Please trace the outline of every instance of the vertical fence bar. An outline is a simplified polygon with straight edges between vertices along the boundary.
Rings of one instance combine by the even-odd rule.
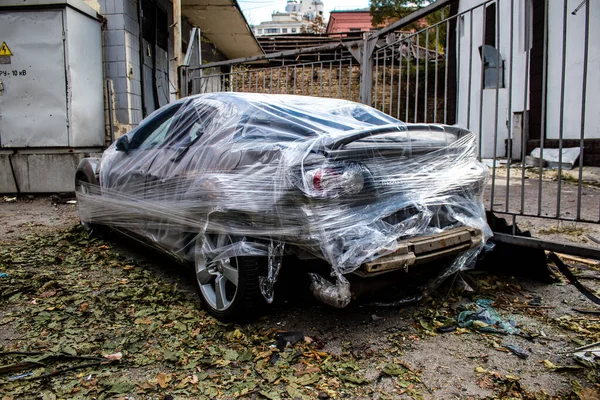
[[[415,36],[416,40],[416,61],[415,84],[415,95],[414,120],[415,124],[417,122],[418,108],[418,101],[419,79],[419,61],[420,57],[419,38],[418,31]]]
[[[298,66],[294,65],[293,80],[293,87],[294,89],[293,94],[296,95],[297,93],[297,67]]]
[[[479,130],[478,137],[479,135],[478,146],[478,158],[481,159],[482,157],[482,142],[483,134],[482,136],[483,124],[483,106],[484,84],[484,68],[485,66],[484,61],[483,52],[482,50],[480,68],[481,68],[480,75],[480,90],[479,113]],[[485,43],[486,21],[486,7],[485,3],[482,7],[482,32],[481,41],[482,47]]]
[[[340,58],[338,69],[338,94],[337,99],[341,98],[342,77],[342,61]]]
[[[445,60],[444,67],[445,71],[444,86],[444,108],[443,123],[446,124],[447,122],[447,112],[448,90],[448,66],[449,62],[448,58],[449,52],[449,41],[450,43],[449,36],[450,38],[449,23],[450,23],[449,18],[446,22],[446,27]]]
[[[337,97],[338,99],[341,98],[341,91],[342,73],[342,61],[340,58],[338,68],[338,93]]]
[[[270,95],[272,93],[273,79],[273,68],[271,68],[270,71],[270,84],[269,91]]]
[[[555,217],[560,218],[560,209],[562,182],[562,151],[564,128],[564,106],[565,90],[566,68],[566,58],[567,36],[567,24],[568,0],[564,0],[563,17],[563,31],[562,54],[561,86],[560,96],[559,129],[558,174],[556,216]]]
[[[395,48],[393,44],[391,47],[391,59],[390,63],[391,67],[390,76],[390,91],[389,98],[390,102],[389,107],[389,115],[393,115],[393,79],[394,75],[395,53]]]
[[[375,60],[375,90],[374,94],[373,107],[377,109],[378,97],[378,89],[379,69],[379,56],[378,52],[374,52]],[[362,67],[367,68],[367,65]]]
[[[584,29],[584,49],[583,70],[582,93],[581,118],[580,145],[579,166],[577,200],[577,210],[576,217],[578,221],[581,217],[582,182],[583,176],[584,144],[585,128],[586,105],[587,85],[588,64],[589,42],[589,22],[590,4],[591,0],[587,0],[586,4],[585,13],[586,11]]]
[[[322,82],[323,76],[323,64],[321,61],[319,71],[319,87],[320,85],[319,92],[319,96],[322,97],[323,95],[323,86]]]
[[[386,94],[385,85],[387,65],[387,47],[383,49],[383,74],[381,78],[381,111],[385,112],[385,96]]]
[[[463,33],[464,27],[464,16],[460,17],[456,17],[456,33],[457,46],[456,67],[456,76],[455,105],[455,122],[459,123],[460,102],[461,96],[460,92],[461,72],[461,57],[460,59],[462,43],[461,37]]]
[[[490,209],[493,211],[494,209],[496,173],[496,160],[497,152],[498,130],[498,119],[499,121],[498,109],[500,81],[500,63],[497,61],[496,66],[495,108],[494,110],[495,114],[494,121],[494,133],[493,156],[493,167],[491,191],[491,205]],[[495,44],[497,56],[497,60],[500,60],[499,44],[500,40],[500,22],[499,17],[501,8],[500,5],[501,0],[496,0],[495,27],[496,25],[495,34]]]
[[[438,95],[438,84],[439,66],[438,62],[439,56],[439,26],[440,25],[436,24],[435,29],[436,29],[435,42],[435,68],[434,91],[434,97],[433,122],[437,124],[437,115],[438,101],[437,103]]]
[[[301,81],[300,85],[301,89],[301,95],[304,95],[304,84],[305,70],[305,66],[306,65],[302,64],[301,77],[302,78]]]
[[[526,6],[525,19],[526,24],[525,25],[525,68],[524,75],[525,79],[524,83],[523,102],[523,110],[522,125],[523,127],[521,137],[521,164],[522,168],[521,185],[521,213],[525,213],[525,168],[526,146],[526,138],[528,138],[529,121],[528,112],[529,77],[530,47],[531,40],[530,31],[532,20],[531,10],[529,6]]]
[[[349,70],[349,74],[348,93],[348,99],[351,100],[352,100],[351,90],[352,84],[353,66],[353,61],[351,57],[350,59]]]
[[[286,94],[289,94],[289,66],[286,66],[285,75],[286,75],[285,80],[285,90]]]
[[[407,60],[406,67],[406,86],[405,90],[406,94],[406,100],[405,98],[406,105],[405,110],[406,108],[405,115],[405,122],[409,122],[409,96],[410,74],[410,43],[411,42],[407,41],[408,46],[408,53],[406,59]]]
[[[429,28],[426,28],[425,50],[425,70],[424,103],[424,117],[423,122],[427,123],[428,121],[427,116],[428,118],[428,76],[429,54]]]
[[[471,110],[472,88],[472,65],[473,43],[473,13],[472,9],[469,13],[470,17],[470,30],[469,28],[470,33],[469,44],[469,63],[468,76],[467,109],[467,118],[466,125],[469,130],[471,126]],[[500,12],[498,10],[497,14]]]
[[[310,84],[309,88],[310,92],[309,96],[313,96],[314,80],[314,63],[311,63],[310,66],[311,66],[310,77]]]
[[[332,96],[332,76],[333,70],[332,65],[333,67],[333,61],[330,61],[329,76],[328,96],[330,99]],[[336,52],[336,57],[337,55],[337,50]]]
[[[510,196],[510,172],[511,172],[513,140],[512,121],[512,98],[513,76],[514,48],[514,2],[510,1],[510,31],[509,70],[508,103],[508,139],[507,162],[507,172],[505,196],[505,212],[509,212]]]
[[[544,0],[544,32],[543,57],[542,80],[542,98],[541,117],[540,140],[540,160],[543,160],[546,131],[547,94],[546,88],[547,86],[548,52],[548,14],[549,0]],[[538,188],[538,210],[537,215],[540,216],[542,211],[543,170],[541,162],[539,167]]]
[[[396,118],[400,120],[400,116],[401,100],[400,102],[401,97],[401,93],[402,73],[402,40],[399,44],[398,51],[399,60],[398,77],[398,83],[397,104],[397,113]]]

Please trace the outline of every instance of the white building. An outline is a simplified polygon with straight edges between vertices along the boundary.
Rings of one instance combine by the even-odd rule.
[[[256,36],[301,33],[302,27],[307,25],[318,17],[323,18],[323,13],[324,5],[322,0],[288,0],[286,5],[285,12],[273,11],[271,21],[265,21],[252,27]]]
[[[589,0],[589,41],[587,71],[587,83],[584,97],[584,70],[586,6],[582,0],[568,0],[566,14],[564,1],[515,0],[487,2],[483,0],[464,0],[459,2],[456,47],[457,63],[457,122],[473,131],[479,138],[480,124],[482,133],[481,149],[482,157],[506,157],[509,131],[512,137],[512,159],[520,159],[522,136],[531,149],[541,138],[549,144],[561,136],[566,140],[580,140],[583,126],[585,140],[600,140],[600,52],[600,3],[595,0]],[[482,51],[488,54],[482,80],[482,63],[480,47],[483,43],[488,47]],[[497,68],[493,61],[498,51],[501,57]],[[494,155],[494,134],[497,129],[496,151]],[[565,46],[564,69],[563,64],[563,29]],[[585,103],[585,120],[582,122],[582,107]],[[496,96],[497,80],[500,88]],[[497,71],[501,74],[496,81]]]

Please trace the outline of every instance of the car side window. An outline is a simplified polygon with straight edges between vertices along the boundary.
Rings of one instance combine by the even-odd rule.
[[[159,114],[142,123],[131,139],[130,149],[136,149],[149,150],[160,146],[166,142],[169,138],[170,128],[175,118],[177,111],[181,108],[179,103],[168,108]]]
[[[181,113],[173,126],[171,126],[171,132],[172,134],[168,146],[173,147],[184,148],[188,147],[202,137],[207,132],[217,114],[217,109],[209,106],[204,106],[200,112],[196,113],[191,112]]]
[[[156,147],[165,141],[171,125],[175,117],[171,117],[165,121],[156,129],[140,144],[138,148],[142,150],[148,150]]]

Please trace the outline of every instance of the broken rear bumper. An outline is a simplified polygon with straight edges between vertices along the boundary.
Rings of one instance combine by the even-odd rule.
[[[362,277],[370,277],[397,270],[402,269],[408,270],[410,266],[427,263],[432,261],[449,257],[455,256],[482,243],[482,232],[478,229],[470,227],[459,227],[433,235],[416,237],[398,242],[399,248],[394,252],[363,264],[353,273]]]

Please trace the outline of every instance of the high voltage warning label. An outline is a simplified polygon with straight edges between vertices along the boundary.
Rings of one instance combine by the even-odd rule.
[[[13,55],[6,43],[7,42],[2,42],[2,43],[0,46],[0,56],[11,56]]]

